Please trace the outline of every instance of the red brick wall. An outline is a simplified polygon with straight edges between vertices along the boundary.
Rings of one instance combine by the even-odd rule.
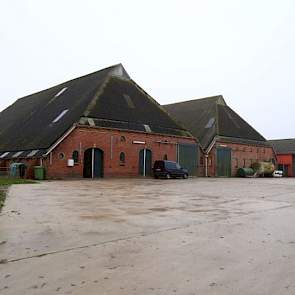
[[[251,167],[252,162],[263,161],[270,161],[275,158],[275,156],[272,148],[268,147],[264,147],[253,145],[242,144],[234,143],[216,142],[214,146],[210,152],[208,156],[208,176],[212,177],[217,176],[216,157],[216,147],[226,147],[231,149],[231,157],[232,161],[231,166],[232,176],[236,176],[238,168],[245,167]],[[205,158],[204,161],[203,170],[205,170]],[[205,175],[205,172],[202,174]]]
[[[49,156],[44,162],[48,179],[50,178],[83,177],[83,160],[84,152],[90,148],[100,148],[104,153],[104,177],[118,177],[139,176],[139,150],[146,148],[152,150],[152,162],[158,159],[163,159],[166,153],[169,160],[176,160],[176,143],[196,143],[194,139],[189,138],[157,135],[144,133],[94,128],[78,127],[52,152],[51,159]],[[72,154],[74,150],[79,151],[79,163],[72,167],[67,167],[67,160],[72,158]],[[124,166],[121,165],[119,158],[120,152],[124,152],[126,160]],[[134,144],[133,141],[142,141],[147,142],[144,144]],[[157,143],[156,141],[163,141],[168,140],[168,144]],[[58,158],[62,152],[65,157],[63,159]],[[126,141],[121,142],[121,136],[125,137]],[[111,153],[111,142],[113,136],[113,145]]]

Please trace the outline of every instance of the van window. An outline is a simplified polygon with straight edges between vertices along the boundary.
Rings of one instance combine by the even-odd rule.
[[[154,165],[154,168],[157,169],[163,169],[164,167],[164,162],[162,161],[156,161]]]
[[[166,168],[169,169],[175,169],[176,167],[176,163],[167,161],[168,162],[164,162],[166,163]]]

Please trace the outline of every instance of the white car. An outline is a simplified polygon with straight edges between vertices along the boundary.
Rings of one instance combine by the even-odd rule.
[[[283,171],[279,170],[275,170],[273,173],[273,177],[283,177]]]

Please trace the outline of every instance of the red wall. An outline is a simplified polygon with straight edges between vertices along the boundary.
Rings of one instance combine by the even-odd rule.
[[[293,164],[293,155],[291,154],[280,154],[278,155],[277,156],[277,164],[280,165],[284,165],[288,166],[288,176],[295,176],[293,173],[294,169]]]
[[[104,153],[104,177],[118,177],[139,176],[139,153],[141,149],[147,148],[152,151],[152,162],[159,159],[163,159],[166,153],[169,160],[176,160],[176,143],[197,143],[191,138],[150,134],[144,133],[96,128],[78,127],[52,152],[51,159],[49,156],[44,162],[46,169],[48,178],[83,177],[83,162],[84,152],[90,148],[100,148]],[[67,167],[67,160],[72,158],[72,154],[74,150],[79,151],[79,163],[72,167]],[[126,160],[124,166],[120,163],[119,156],[121,152],[125,153]],[[133,141],[142,141],[146,144],[134,144]],[[65,156],[63,160],[59,157],[62,152]],[[124,136],[126,141],[122,142],[120,138]],[[112,152],[111,150],[111,138],[113,138]],[[165,141],[169,142],[165,144],[156,141]]]

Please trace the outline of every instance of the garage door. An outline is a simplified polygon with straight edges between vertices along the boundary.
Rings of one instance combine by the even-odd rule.
[[[177,157],[178,161],[181,166],[181,167],[185,168],[189,171],[189,175],[196,176],[198,175],[198,152],[199,148],[198,145],[194,144],[179,144],[178,147],[177,152]]]

